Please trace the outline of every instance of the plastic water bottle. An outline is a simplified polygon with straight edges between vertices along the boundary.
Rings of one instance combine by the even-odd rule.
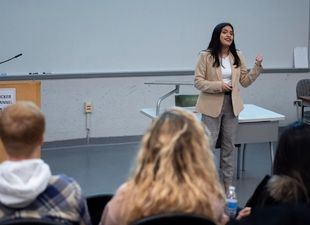
[[[227,195],[227,211],[230,218],[235,218],[237,211],[238,204],[235,188],[234,186],[229,186],[229,189]]]

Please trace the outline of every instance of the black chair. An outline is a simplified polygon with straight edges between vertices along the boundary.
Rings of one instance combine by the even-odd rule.
[[[310,79],[301,79],[303,80],[299,80],[296,85],[296,99],[294,102],[294,103],[297,107],[297,119],[305,120],[303,121],[305,122],[310,122],[310,113],[309,109],[307,112],[305,109],[310,107]]]
[[[89,196],[86,198],[88,209],[92,224],[94,225],[98,225],[100,221],[102,214],[103,211],[107,203],[112,199],[113,195],[114,194],[99,194],[97,195]]]
[[[43,219],[33,218],[17,218],[19,219],[14,219],[0,220],[0,225],[63,225],[66,223],[63,223],[55,221]],[[75,223],[71,223],[69,224],[75,225],[79,224],[77,222]],[[68,225],[68,223],[65,224]]]
[[[209,219],[205,217],[189,214],[159,214],[161,215],[157,215],[146,217],[135,222],[130,225],[216,225],[214,222]]]

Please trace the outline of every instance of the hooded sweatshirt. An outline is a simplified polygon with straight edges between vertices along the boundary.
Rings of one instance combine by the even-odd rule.
[[[5,205],[12,208],[20,208],[24,207],[28,205],[35,200],[38,195],[45,190],[48,184],[49,180],[51,176],[51,172],[49,167],[43,160],[39,159],[29,159],[31,160],[13,161],[6,161],[0,164],[0,202]]]

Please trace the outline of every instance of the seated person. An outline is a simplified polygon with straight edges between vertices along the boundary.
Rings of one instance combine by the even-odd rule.
[[[252,196],[247,203],[246,206],[251,207],[262,207],[268,205],[274,205],[286,203],[289,204],[310,203],[310,153],[309,149],[310,143],[310,125],[302,122],[296,122],[284,131],[280,137],[277,148],[273,165],[273,176],[266,176],[258,186]]]
[[[310,191],[310,153],[309,149],[310,143],[310,125],[300,122],[296,122],[287,128],[280,137],[273,165],[273,176],[266,175],[256,189],[251,197],[246,204],[246,207],[240,211],[237,217],[241,221],[230,221],[230,224],[260,224],[265,225],[270,224],[274,225],[295,224],[310,224],[310,210],[309,206],[310,201],[309,197]]]
[[[0,115],[0,136],[6,152],[8,159],[0,164],[0,220],[20,218],[39,218],[58,221],[66,224],[71,223],[83,225],[87,225],[91,224],[85,199],[82,195],[79,185],[71,178],[64,175],[52,176],[49,166],[40,158],[40,153],[45,127],[45,120],[44,116],[37,106],[30,102],[17,102],[16,104],[10,105],[3,110]]]
[[[144,136],[136,159],[136,164],[132,175],[118,190],[112,199],[105,208],[102,215],[100,225],[127,225],[142,218],[158,214],[175,213],[185,213],[198,215],[206,217],[218,224],[225,224],[229,218],[225,213],[225,200],[224,191],[219,181],[219,179],[214,161],[213,153],[210,147],[210,139],[207,135],[204,126],[196,118],[194,114],[183,109],[179,108],[172,108],[159,116],[153,123]]]

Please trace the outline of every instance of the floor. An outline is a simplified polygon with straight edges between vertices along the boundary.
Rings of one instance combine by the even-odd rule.
[[[101,193],[114,193],[118,186],[124,182],[130,173],[131,168],[140,142],[138,141],[121,142],[98,144],[83,144],[58,147],[43,147],[42,152],[42,157],[50,166],[53,174],[58,174],[63,173],[73,177],[78,181],[81,186],[85,196],[95,195]],[[248,144],[247,147],[245,163],[245,171],[241,173],[240,179],[235,179],[235,181],[239,205],[243,206],[262,178],[271,171],[270,162],[269,146],[266,142],[261,144]],[[216,150],[216,163],[218,166],[218,156],[219,150]]]

